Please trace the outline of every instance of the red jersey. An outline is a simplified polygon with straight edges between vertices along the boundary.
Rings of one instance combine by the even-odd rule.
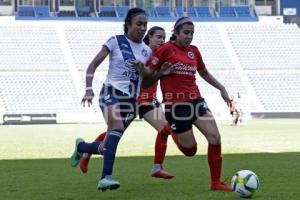
[[[152,103],[155,98],[156,100],[156,95],[158,83],[157,81],[156,83],[147,88],[144,88],[142,85],[140,89],[140,94],[138,98],[138,103],[141,104],[145,104]]]
[[[148,61],[147,65],[157,70],[159,70],[162,64],[166,62],[171,63],[171,67],[173,67],[175,71],[171,74],[163,77],[160,80],[161,89],[163,94],[163,102],[167,103],[184,102],[190,101],[197,98],[201,97],[199,89],[196,83],[196,77],[195,75],[198,69],[206,68],[200,53],[197,47],[191,45],[185,48],[180,47],[176,45],[174,41],[169,41],[161,46],[158,50],[155,51],[153,56],[150,61]]]

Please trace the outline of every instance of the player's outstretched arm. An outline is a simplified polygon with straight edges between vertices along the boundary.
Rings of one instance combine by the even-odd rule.
[[[84,97],[82,99],[81,103],[84,107],[85,106],[85,102],[87,102],[89,107],[92,103],[92,99],[94,98],[94,93],[92,88],[92,84],[94,76],[94,74],[97,68],[103,61],[107,56],[109,53],[109,51],[107,47],[105,46],[103,46],[99,53],[98,53],[89,65],[86,72],[86,85]]]

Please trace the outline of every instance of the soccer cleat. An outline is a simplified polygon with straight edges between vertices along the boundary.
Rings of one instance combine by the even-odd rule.
[[[88,169],[89,159],[90,161],[91,155],[87,153],[84,153],[82,157],[80,159],[80,169],[82,173],[87,173]]]
[[[152,172],[151,176],[155,178],[171,179],[175,176],[173,175],[169,172],[164,170],[161,168],[160,170],[153,172]]]
[[[211,184],[211,190],[217,191],[215,190],[229,191],[233,191],[233,188],[231,186],[224,184],[226,183],[220,182],[215,182]]]
[[[83,142],[85,141],[81,138],[77,138],[75,144],[75,148],[73,153],[71,157],[71,165],[72,167],[76,167],[79,163],[80,158],[82,157],[82,153],[79,153],[77,149],[78,149],[78,144],[82,142]]]
[[[113,180],[113,178],[111,176],[107,175],[108,176],[104,176],[106,177],[102,179],[98,182],[98,187],[97,185],[98,190],[106,191],[107,189],[112,190],[118,189],[120,187],[120,183],[117,181]]]

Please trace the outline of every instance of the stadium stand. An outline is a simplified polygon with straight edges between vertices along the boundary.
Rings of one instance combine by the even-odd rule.
[[[219,81],[226,87],[229,94],[234,94],[238,91],[242,94],[246,94],[247,92],[246,88],[245,87],[242,83],[241,78],[237,72],[233,70],[210,70],[210,71],[217,80]],[[197,77],[197,84],[200,86],[201,92],[204,96],[211,94],[219,94],[219,91],[199,77]]]
[[[236,15],[234,7],[228,6],[224,7],[226,6],[220,8],[219,16],[222,17],[236,17]]]
[[[187,16],[195,18],[196,16],[197,18],[197,15],[194,7],[192,6],[188,6],[187,11]]]
[[[157,12],[154,6],[150,6],[152,7],[148,7],[150,8],[146,10],[147,13],[149,17],[151,17],[156,18],[157,16]]]
[[[129,6],[117,6],[115,7],[118,17],[126,18],[125,17],[129,9]]]
[[[185,16],[184,13],[182,6],[176,6],[175,9],[175,16],[179,17],[177,18]]]
[[[155,9],[156,9],[157,17],[169,17],[169,18],[171,17],[171,13],[169,7],[167,6],[156,6]]]
[[[205,51],[201,51],[207,67],[210,69],[233,69],[234,67],[232,62],[223,42],[218,29],[218,26],[212,25],[208,25],[196,24],[196,30],[198,30],[195,34],[193,44],[194,44],[200,47],[199,48],[204,50]]]
[[[101,17],[117,17],[117,15],[116,10],[114,6],[101,6],[99,9],[99,11],[98,16]]]
[[[34,6],[34,9],[37,17],[50,17],[50,11],[48,6]]]
[[[249,6],[236,6],[234,7],[233,7],[238,17],[252,17],[252,15],[251,15]]]
[[[68,69],[65,63],[63,54],[63,50],[60,48],[58,35],[54,28],[50,26],[33,26],[0,26],[0,42],[1,46],[0,51],[0,70],[15,71],[22,70],[26,70],[39,71],[43,70],[54,71],[52,70],[61,71],[65,71]]]
[[[259,99],[266,110],[266,111],[275,112],[281,111],[284,112],[288,112],[300,111],[300,100],[299,102],[300,96],[300,70],[296,71],[292,70],[288,71],[283,69],[284,70],[257,70],[253,71],[253,70],[247,72],[251,82],[254,88]]]
[[[296,24],[280,24],[274,25],[254,24],[250,24],[247,26],[241,25],[237,25],[227,26],[227,31],[235,52],[239,58],[241,65],[244,69],[300,69],[300,61],[299,52],[300,40],[299,36],[300,32]]]
[[[45,112],[50,113],[75,113],[81,115],[92,111],[84,109],[79,105],[84,89],[85,69],[101,48],[102,44],[112,35],[123,33],[123,22],[95,21],[86,22],[82,21],[61,21],[54,23],[50,21],[13,21],[5,22],[0,21],[0,95],[2,110],[6,114],[16,114],[29,113],[36,114]],[[240,93],[249,100],[248,108],[256,112],[269,112],[300,111],[300,83],[299,79],[300,71],[300,29],[295,25],[290,25],[280,23],[272,24],[256,22],[240,23],[207,23],[195,22],[194,44],[200,48],[202,55],[208,69],[216,78],[226,86],[230,94]],[[218,91],[201,79],[196,79],[203,95],[209,98],[208,102],[218,102],[218,106],[210,108],[215,112],[227,114],[226,107],[221,100]],[[98,107],[98,93],[108,69],[108,58],[97,70],[93,86],[96,95],[92,112],[98,115],[100,111]],[[148,27],[155,25],[164,27],[169,38],[174,22],[149,22]],[[283,98],[287,99],[288,105],[282,102]],[[252,102],[254,98],[259,104]]]
[[[198,7],[194,7],[195,12],[196,12],[198,17],[211,17],[213,16],[211,12],[209,7],[200,7],[196,6]]]
[[[23,6],[18,6],[17,16],[18,14],[18,16],[29,17],[34,17],[36,16],[35,13],[33,6],[27,5],[21,5]]]
[[[75,9],[73,10],[61,10],[57,12],[56,11],[56,16],[61,17],[77,17],[77,15]]]
[[[90,6],[84,5],[78,5],[77,7],[76,5],[76,10],[78,18],[79,17],[91,17],[91,10]]]
[[[22,113],[31,114],[55,113],[74,112],[79,112],[83,111],[79,103],[80,101],[71,76],[65,72],[7,72],[5,73],[0,73],[1,93],[6,114],[18,114]]]

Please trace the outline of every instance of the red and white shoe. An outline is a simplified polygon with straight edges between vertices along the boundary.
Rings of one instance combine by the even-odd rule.
[[[216,190],[229,191],[233,191],[233,188],[230,186],[222,182],[213,182],[211,185],[211,190],[215,190],[216,192]]]
[[[169,172],[162,169],[159,169],[161,170],[152,173],[151,176],[157,178],[170,179],[174,178],[174,175],[173,175]]]
[[[87,173],[88,169],[88,166],[91,155],[86,153],[84,153],[82,157],[80,159],[80,169],[82,172],[83,173]]]

